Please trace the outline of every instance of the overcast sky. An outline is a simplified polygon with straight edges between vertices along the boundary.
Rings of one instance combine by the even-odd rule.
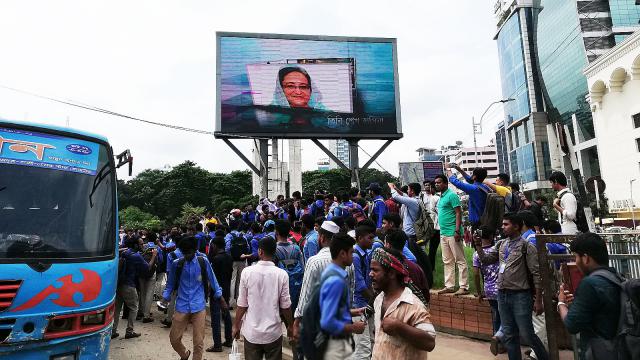
[[[294,2],[265,0],[201,1],[97,1],[63,0],[51,1],[3,0],[0,4],[0,85],[91,105],[145,119],[209,131],[214,131],[215,113],[216,31],[224,31],[397,38],[398,50],[403,138],[390,146],[378,159],[382,167],[397,175],[397,162],[417,160],[416,148],[447,145],[459,140],[472,147],[471,116],[479,118],[486,106],[501,96],[492,1],[465,0],[459,1],[300,1]],[[135,172],[191,160],[211,171],[224,172],[248,168],[223,142],[210,136],[172,130],[71,107],[0,88],[0,118],[64,125],[68,120],[71,127],[107,135],[116,152],[129,148],[135,158]],[[304,140],[303,145],[303,170],[315,169],[317,160],[325,156],[312,142]],[[484,134],[479,139],[479,146],[489,142],[496,122],[501,118],[501,109],[497,105],[485,118]],[[360,145],[372,155],[382,141],[362,141]],[[241,149],[250,155],[250,140],[234,140]],[[369,158],[361,151],[360,160],[362,164]]]

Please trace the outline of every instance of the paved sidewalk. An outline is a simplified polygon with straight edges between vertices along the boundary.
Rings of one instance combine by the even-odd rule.
[[[169,329],[164,329],[157,319],[161,319],[161,314],[154,309],[154,315],[156,319],[155,323],[146,324],[136,321],[134,330],[143,334],[140,338],[124,340],[126,321],[121,321],[119,330],[121,337],[111,341],[109,360],[153,360],[178,359],[178,355],[173,350],[169,342]],[[438,333],[436,340],[436,347],[433,352],[429,354],[429,360],[449,360],[453,359],[470,360],[478,360],[509,359],[505,353],[495,357],[489,352],[489,343],[443,333]],[[230,348],[225,348],[223,353],[205,353],[203,359],[210,360],[227,360]],[[207,315],[207,324],[205,330],[205,349],[212,345],[211,328],[209,324],[209,319]],[[183,342],[188,349],[192,349],[191,326],[189,326],[183,337]],[[572,352],[562,351],[560,360],[573,360]],[[284,359],[290,359],[290,349],[283,349]],[[239,349],[242,351],[242,344]]]
[[[438,333],[436,340],[436,346],[433,352],[429,353],[429,360],[449,360],[453,359],[474,360],[508,359],[507,354],[501,354],[497,356],[493,356],[490,351],[488,342],[474,340],[464,337],[455,336],[443,333]],[[561,351],[560,360],[573,360],[573,353],[569,351]]]

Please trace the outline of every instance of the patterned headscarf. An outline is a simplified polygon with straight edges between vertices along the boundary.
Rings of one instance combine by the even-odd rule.
[[[408,267],[402,260],[390,253],[384,248],[376,248],[372,255],[372,260],[374,260],[387,270],[392,269],[403,275],[403,284],[410,289],[420,300],[425,306],[428,306],[428,302],[421,290],[417,288],[410,278]]]

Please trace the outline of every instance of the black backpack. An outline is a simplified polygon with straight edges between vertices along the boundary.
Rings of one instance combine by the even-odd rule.
[[[198,261],[201,271],[201,277],[203,284],[205,302],[209,293],[209,286],[208,275],[206,267],[207,265],[204,259],[204,256],[197,255],[196,257]],[[181,256],[181,258],[177,260],[176,273],[174,285],[174,291],[178,291],[179,286],[181,277],[185,262],[185,258]]]
[[[241,256],[250,253],[249,247],[246,240],[243,236],[239,236],[233,233],[229,233],[232,237],[230,244],[230,253],[234,261],[242,261]]]
[[[330,270],[325,273],[317,284],[303,312],[302,322],[301,320],[300,345],[301,351],[305,359],[310,360],[319,360],[323,359],[326,348],[330,335],[323,331],[320,324],[321,315],[320,300],[320,294],[323,282],[331,276],[341,276],[336,270]],[[347,292],[347,287],[346,285],[339,304],[339,310],[342,306],[346,306]]]
[[[576,197],[577,204],[576,213],[576,218],[575,223],[579,232],[585,233],[590,231],[586,215],[584,209],[584,207],[580,200]],[[560,200],[567,194],[572,193],[568,191],[560,195]]]
[[[129,250],[127,250],[119,254],[118,264],[118,268],[117,285],[119,286],[125,282],[126,276],[126,266],[127,260],[125,256],[126,253],[128,257],[128,254]]]
[[[505,212],[517,212],[521,210],[522,210],[522,202],[520,198],[520,192],[518,191],[514,191],[506,194],[505,198]]]
[[[586,354],[587,359],[635,360],[640,360],[640,279],[628,279],[604,269],[600,269],[593,272],[590,276],[599,276],[617,285],[620,289],[620,312],[617,333],[615,338],[611,340],[607,340],[599,337],[593,339]]]

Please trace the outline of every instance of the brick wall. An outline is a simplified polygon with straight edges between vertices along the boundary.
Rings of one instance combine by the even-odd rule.
[[[430,309],[432,322],[438,331],[458,335],[485,340],[490,340],[492,333],[491,309],[487,301],[478,304],[478,299],[473,296],[454,296],[450,294],[440,295],[431,291]]]
[[[489,304],[486,300],[479,304],[477,297],[471,295],[463,296],[454,296],[451,294],[439,295],[434,291],[431,292],[430,308],[431,320],[437,331],[457,335],[483,340],[489,340],[493,334],[492,326],[491,309]],[[571,349],[571,344],[570,337],[556,313],[558,327],[557,331],[558,337],[558,341],[560,349]]]

